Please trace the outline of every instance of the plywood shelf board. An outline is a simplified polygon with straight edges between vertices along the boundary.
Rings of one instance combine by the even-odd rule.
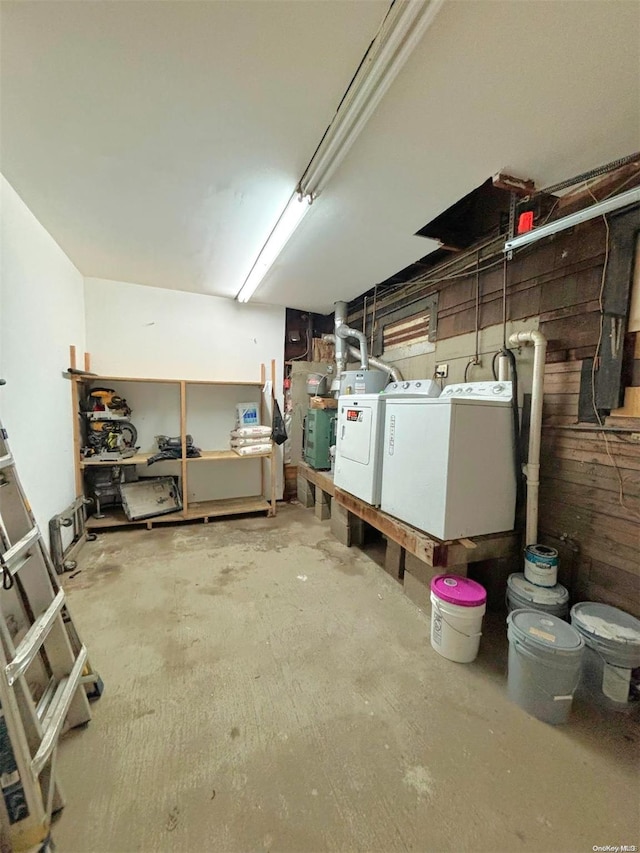
[[[244,455],[239,454],[234,450],[231,449],[227,450],[220,450],[202,451],[201,457],[187,457],[187,462],[229,461],[259,459],[271,456],[271,451],[258,454]],[[111,467],[115,465],[146,465],[149,458],[154,455],[157,451],[146,453],[138,453],[126,459],[102,460],[83,459],[80,464],[82,468],[93,467]],[[181,458],[176,459],[164,459],[158,461],[165,462],[182,462]]]
[[[242,459],[246,460],[254,459],[267,458],[271,455],[271,451],[257,454],[243,455],[238,454],[235,450],[222,450],[202,451],[202,455],[198,457],[187,458],[187,462],[225,461],[232,461]]]
[[[261,496],[251,496],[253,497],[233,498],[228,498],[210,501],[204,501],[191,503],[187,512],[187,518],[219,517],[227,515],[240,514],[263,511],[268,511],[270,507],[269,501],[265,498]]]
[[[254,381],[232,381],[200,380],[185,380],[187,385],[205,385],[229,387],[237,386],[248,387],[254,387],[258,388],[262,387],[263,383]]]
[[[80,461],[80,468],[95,467],[111,467],[115,465],[146,465],[148,459],[154,454],[150,453],[138,453],[125,459],[101,460],[95,460],[90,457]]]
[[[240,386],[261,388],[261,383],[257,381],[253,381],[239,380],[235,381],[217,380],[188,380],[165,378],[100,375],[75,375],[70,375],[74,380],[79,381],[95,383],[103,381],[120,382],[145,382],[181,385],[179,384],[184,381],[188,385],[206,385],[228,387]]]

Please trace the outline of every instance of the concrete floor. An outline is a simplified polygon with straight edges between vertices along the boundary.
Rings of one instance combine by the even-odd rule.
[[[427,618],[404,595],[401,587],[360,551],[341,547],[312,513],[296,505],[283,507],[274,521],[262,517],[103,534],[82,550],[79,576],[66,583],[75,620],[107,687],[88,728],[68,734],[59,751],[59,772],[69,801],[52,834],[60,853],[99,851],[300,851],[591,851],[595,845],[639,845],[637,750],[638,730],[629,718],[606,719],[579,708],[570,725],[554,729],[526,715],[506,699],[504,622],[490,619],[496,633],[484,638],[480,660],[468,666],[441,659],[429,646]]]

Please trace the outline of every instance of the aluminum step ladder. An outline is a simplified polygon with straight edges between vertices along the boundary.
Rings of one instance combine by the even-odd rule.
[[[20,483],[5,431],[0,423],[0,801],[0,820],[15,852],[48,850],[50,842],[51,815],[63,808],[64,800],[55,772],[57,746],[61,734],[68,729],[87,724],[91,717],[89,700],[101,696],[103,683],[89,665],[86,648],[81,642],[72,621],[50,557]]]

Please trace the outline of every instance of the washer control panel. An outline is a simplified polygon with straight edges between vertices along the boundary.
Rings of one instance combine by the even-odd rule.
[[[453,397],[456,398],[470,398],[484,400],[495,400],[510,401],[512,398],[512,383],[509,381],[487,381],[483,382],[476,382],[453,384],[446,386],[442,391],[441,397],[446,398]]]

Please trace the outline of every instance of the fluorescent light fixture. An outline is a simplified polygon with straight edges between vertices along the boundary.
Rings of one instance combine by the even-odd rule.
[[[247,303],[304,215],[311,202],[325,187],[330,177],[342,161],[375,110],[378,104],[443,4],[444,0],[394,0],[338,107],[334,116],[305,171],[294,194],[281,215],[237,296],[238,301]]]
[[[291,197],[262,248],[237,297],[239,302],[247,302],[251,297],[301,221],[311,204],[311,199],[296,192]]]
[[[393,3],[365,56],[300,182],[300,189],[305,194],[317,195],[323,190],[332,174],[342,161],[375,110],[378,104],[441,8],[444,0],[401,0]]]
[[[545,237],[550,236],[574,226],[640,201],[640,186],[592,205],[584,209],[557,220],[524,233],[506,242],[504,248],[505,253],[537,241]]]

